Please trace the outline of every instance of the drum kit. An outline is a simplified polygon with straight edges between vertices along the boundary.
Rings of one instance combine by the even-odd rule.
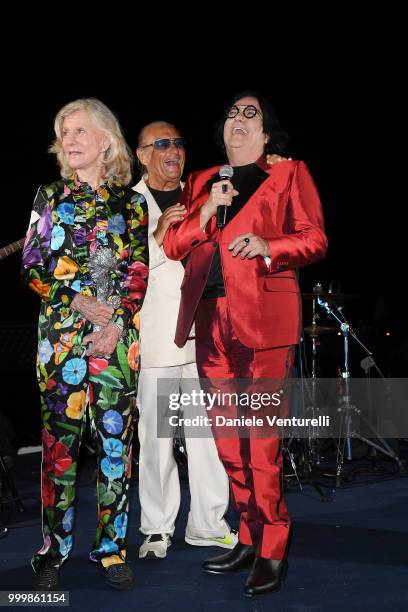
[[[289,463],[285,475],[287,483],[294,476],[301,489],[303,481],[312,484],[321,496],[322,502],[329,499],[321,488],[328,483],[327,479],[333,479],[336,487],[341,487],[343,481],[348,477],[344,472],[345,460],[350,461],[354,458],[352,440],[358,439],[366,445],[372,456],[382,453],[396,462],[400,472],[405,472],[404,467],[398,455],[353,402],[351,397],[349,347],[351,337],[366,355],[361,364],[368,363],[368,370],[373,366],[379,377],[385,378],[375,361],[373,354],[360,339],[343,312],[344,303],[359,296],[332,290],[332,283],[328,291],[324,291],[321,283],[315,283],[312,293],[302,293],[305,309],[311,316],[311,321],[304,327],[299,351],[298,368],[300,391],[294,401],[302,404],[301,409],[303,414],[315,418],[324,412],[319,387],[324,380],[318,377],[319,361],[327,361],[325,355],[321,355],[327,346],[332,347],[333,337],[342,336],[342,366],[336,367],[335,375],[330,378],[338,378],[336,403],[338,419],[336,429],[339,433],[338,437],[333,439],[319,437],[319,428],[311,428],[300,438],[285,439],[284,450]],[[330,448],[334,450],[335,458],[333,473],[328,473],[323,466],[327,457],[330,453]],[[356,434],[353,421],[357,417],[364,430],[370,433],[366,436]],[[336,347],[340,348],[337,340]]]
[[[343,301],[357,298],[356,295],[340,293],[333,293],[331,290],[327,292],[323,291],[321,283],[316,283],[313,288],[313,293],[303,293],[302,297],[306,304],[311,301],[312,305],[312,314],[311,323],[303,328],[304,335],[310,338],[311,344],[311,378],[317,378],[317,354],[319,341],[322,335],[327,334],[339,334],[335,321],[332,325],[330,319],[323,324],[320,323],[322,313],[319,309],[323,303],[332,303],[335,299],[335,303],[341,305],[337,307],[341,310]]]

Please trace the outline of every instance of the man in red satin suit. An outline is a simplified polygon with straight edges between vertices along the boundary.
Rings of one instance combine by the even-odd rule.
[[[183,220],[169,228],[164,240],[164,250],[169,258],[179,260],[189,256],[182,287],[182,295],[175,341],[178,346],[184,346],[195,320],[197,365],[200,377],[208,379],[284,379],[290,376],[295,346],[299,342],[301,326],[301,297],[295,273],[297,267],[312,263],[324,257],[327,246],[321,205],[315,185],[305,164],[301,161],[285,160],[268,168],[265,157],[267,153],[282,153],[286,135],[281,129],[272,107],[262,95],[251,91],[234,96],[217,130],[233,172],[232,180],[219,180],[219,166],[190,174],[181,200],[188,210]],[[290,521],[282,493],[282,457],[280,436],[222,437],[214,431],[218,452],[230,479],[234,500],[241,515],[239,541],[235,548],[226,554],[206,561],[203,569],[217,573],[226,573],[253,565],[243,592],[250,596],[278,589],[285,574]],[[225,226],[217,228],[216,215],[218,206],[225,206]]]

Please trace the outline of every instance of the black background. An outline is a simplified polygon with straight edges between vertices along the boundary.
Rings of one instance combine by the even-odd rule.
[[[405,376],[407,336],[405,321],[405,236],[404,217],[405,182],[395,143],[401,139],[402,115],[399,111],[401,79],[396,64],[399,54],[397,32],[385,55],[382,40],[390,27],[380,14],[373,30],[371,16],[355,21],[355,15],[320,15],[324,25],[310,29],[300,20],[295,30],[291,21],[263,21],[262,12],[247,6],[234,30],[226,17],[214,16],[203,36],[197,33],[195,43],[185,37],[185,28],[169,25],[159,31],[153,22],[134,28],[132,38],[117,28],[108,46],[105,42],[113,33],[94,28],[91,39],[77,36],[84,24],[62,30],[56,40],[40,30],[32,46],[26,44],[17,57],[7,45],[2,52],[2,144],[0,152],[2,180],[0,247],[25,236],[33,198],[39,185],[57,179],[59,170],[47,150],[53,138],[53,118],[61,106],[79,97],[98,97],[117,113],[129,144],[134,151],[141,126],[153,120],[163,119],[175,124],[188,141],[186,173],[222,161],[212,141],[213,126],[230,96],[248,87],[260,90],[272,101],[283,126],[291,136],[289,156],[306,161],[318,186],[324,208],[330,250],[325,260],[300,271],[301,291],[308,292],[318,280],[326,290],[333,279],[340,281],[341,291],[358,296],[344,305],[353,325],[377,355],[379,364],[386,374]],[[2,296],[0,303],[1,325],[36,323],[39,307],[38,298],[20,283],[20,252],[0,261]],[[321,347],[328,357],[337,354],[326,375],[334,377],[340,358],[338,340],[323,338]],[[8,371],[20,359],[15,350],[2,348],[2,368]],[[19,373],[17,377],[27,388],[20,402],[32,404],[31,374]],[[365,353],[354,347],[352,368],[360,376],[359,362]],[[305,323],[310,323],[310,303],[306,304]],[[8,399],[5,411],[16,414]],[[228,43],[222,36],[226,29],[231,34]]]

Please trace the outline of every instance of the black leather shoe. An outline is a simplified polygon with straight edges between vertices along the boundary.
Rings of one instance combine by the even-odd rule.
[[[234,548],[227,553],[207,560],[203,564],[203,569],[208,572],[213,573],[224,573],[233,572],[241,569],[250,566],[254,559],[254,550],[253,546],[243,544],[239,541]]]
[[[58,590],[58,568],[55,563],[52,559],[48,559],[41,568],[37,570],[33,577],[32,582],[32,587],[34,591],[45,591]]]
[[[250,597],[256,595],[279,590],[287,574],[287,560],[275,560],[258,557],[255,560],[249,576],[245,585],[244,594]]]
[[[111,587],[118,590],[132,590],[134,587],[134,580],[133,573],[129,565],[125,563],[115,563],[106,568],[102,564],[101,567],[102,573],[105,578],[105,582]]]

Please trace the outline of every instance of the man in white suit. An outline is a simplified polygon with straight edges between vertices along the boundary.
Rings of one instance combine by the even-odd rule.
[[[162,246],[164,234],[170,225],[183,218],[184,208],[179,205],[182,188],[181,178],[185,161],[185,142],[174,126],[164,122],[154,122],[144,127],[139,134],[137,157],[145,173],[134,189],[146,198],[149,214],[149,283],[143,307],[140,313],[140,346],[141,366],[138,391],[140,456],[139,491],[141,507],[141,532],[147,536],[139,551],[139,558],[164,558],[170,545],[180,504],[180,486],[177,466],[173,454],[173,439],[157,437],[157,381],[167,378],[168,393],[187,393],[199,388],[195,357],[194,339],[188,341],[182,350],[175,345],[174,338],[180,301],[180,287],[185,272],[182,263],[170,260],[165,256]],[[233,548],[237,541],[235,533],[231,532],[224,518],[229,499],[228,479],[218,456],[214,440],[210,438],[186,438],[191,503],[185,535],[186,542],[193,545]]]

